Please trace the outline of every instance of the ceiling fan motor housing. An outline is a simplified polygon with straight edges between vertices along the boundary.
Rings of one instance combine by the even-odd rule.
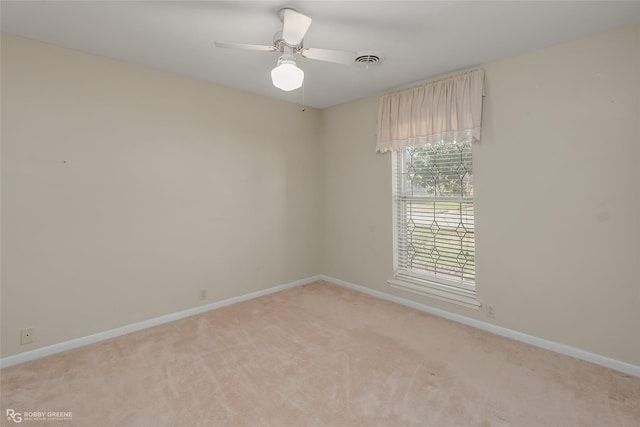
[[[279,52],[284,52],[286,47],[292,48],[294,52],[300,51],[303,47],[303,41],[296,45],[292,45],[288,43],[283,39],[282,35],[282,31],[279,31],[274,34],[273,39],[273,45]]]

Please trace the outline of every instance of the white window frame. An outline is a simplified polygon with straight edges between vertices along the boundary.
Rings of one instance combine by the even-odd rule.
[[[388,280],[389,286],[399,289],[473,309],[480,310],[481,304],[476,297],[476,286],[475,282],[449,280],[444,277],[408,271],[399,268],[399,220],[398,216],[400,211],[399,207],[400,199],[398,193],[398,172],[399,156],[403,155],[402,151],[393,151],[392,155],[393,169],[393,238],[394,274],[393,278]]]

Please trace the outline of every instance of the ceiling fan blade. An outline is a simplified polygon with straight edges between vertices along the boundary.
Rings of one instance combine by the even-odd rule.
[[[300,51],[300,55],[306,58],[323,61],[343,64],[348,65],[354,64],[355,59],[357,55],[355,52],[323,49],[313,48],[305,48]]]
[[[283,22],[283,28],[282,37],[287,44],[294,46],[300,44],[306,33],[312,21],[310,17],[304,15],[292,9],[286,8],[281,10],[281,18]]]
[[[215,41],[215,46],[219,48],[227,48],[247,50],[262,51],[276,51],[276,48],[273,46],[260,45],[248,44],[233,43],[221,42]]]

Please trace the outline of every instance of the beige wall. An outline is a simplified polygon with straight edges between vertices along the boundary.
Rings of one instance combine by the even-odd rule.
[[[320,212],[319,111],[308,108],[304,114],[297,105],[260,97],[90,55],[2,35],[2,357],[32,349],[319,274],[320,270]],[[19,328],[36,327],[36,343],[19,347]],[[207,301],[199,301],[199,288],[208,289]]]
[[[495,320],[480,312],[389,288],[385,281],[392,276],[391,156],[374,154],[377,96],[318,112],[293,105],[76,52],[4,36],[2,44],[2,357],[199,305],[198,289],[207,288],[210,302],[311,276],[319,273],[640,366],[640,282],[634,274],[640,262],[640,85],[640,24],[483,66],[486,72],[483,141],[474,148],[477,239],[477,279],[479,299],[495,308]],[[18,329],[35,326],[37,343],[19,347]]]
[[[480,301],[495,308],[495,319],[487,318],[485,312],[472,310],[389,288],[385,281],[392,276],[391,155],[374,154],[377,96],[323,110],[324,150],[323,274],[402,297],[640,366],[640,280],[637,273],[640,257],[640,24],[485,65],[487,95],[484,101],[482,142],[474,148],[474,169],[477,235],[477,287]]]

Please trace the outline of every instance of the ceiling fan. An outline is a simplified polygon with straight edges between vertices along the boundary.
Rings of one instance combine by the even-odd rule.
[[[304,79],[304,72],[297,67],[295,54],[311,59],[342,64],[353,64],[357,59],[359,53],[347,51],[312,48],[303,47],[303,39],[312,21],[310,17],[304,15],[291,8],[283,8],[278,13],[279,17],[283,24],[283,29],[274,35],[274,41],[272,45],[261,45],[219,42],[215,42],[216,47],[273,52],[277,51],[282,53],[277,62],[276,66],[271,73],[273,84],[278,88],[285,91],[290,91],[301,87]]]

